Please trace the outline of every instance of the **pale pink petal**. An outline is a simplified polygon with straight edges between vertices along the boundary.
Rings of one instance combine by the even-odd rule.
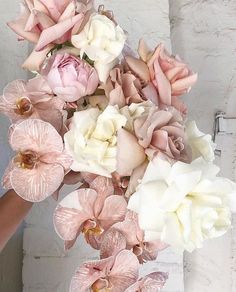
[[[62,139],[53,126],[43,121],[35,119],[30,119],[19,123],[15,126],[9,138],[9,142],[14,151],[20,151],[31,150],[42,154],[46,153],[50,150],[52,152],[62,152],[64,147]]]
[[[93,217],[93,208],[95,200],[96,200],[97,194],[94,190],[88,189],[80,189],[71,193],[62,200],[57,207],[54,213],[54,226],[57,233],[63,240],[70,241],[75,239],[79,234],[81,230],[83,223],[87,220]]]
[[[172,89],[173,95],[177,95],[174,93],[180,91],[187,89],[188,90],[196,83],[198,76],[196,73],[185,78],[177,80],[177,81],[172,84]]]
[[[147,100],[149,100],[155,104],[156,105],[158,105],[158,96],[157,91],[155,87],[152,82],[149,82],[147,86],[142,89],[142,93],[143,93]]]
[[[2,97],[5,103],[7,103],[13,106],[15,106],[18,98],[25,97],[26,95],[26,82],[22,80],[14,80],[5,87],[3,91],[3,95]]]
[[[37,42],[39,38],[39,34],[38,32],[30,31],[26,31],[25,28],[26,25],[29,17],[30,16],[30,12],[28,10],[24,10],[26,11],[21,15],[20,16],[18,20],[8,22],[7,24],[16,34],[25,39],[33,43],[37,43]]]
[[[47,8],[50,13],[50,14],[55,21],[58,21],[61,15],[69,4],[74,1],[70,0],[40,0]]]
[[[138,273],[139,263],[136,256],[130,251],[126,250],[122,250],[116,257],[115,262],[110,273],[109,278],[109,282],[111,283],[112,287],[112,292],[118,292],[125,291],[128,287],[136,282],[138,277]]]
[[[155,79],[156,85],[158,90],[160,99],[162,103],[167,105],[171,105],[171,87],[169,82],[162,70],[161,68],[158,60],[157,59],[154,63],[155,73]]]
[[[44,30],[54,25],[55,25],[55,23],[48,15],[43,12],[37,10],[33,10],[33,12],[32,12],[37,20],[38,20],[38,22],[42,30]]]
[[[111,257],[97,261],[93,261],[86,263],[85,263],[79,268],[77,270],[73,278],[72,279],[70,287],[70,292],[86,292],[90,291],[91,286],[100,278],[105,278],[106,276],[106,271],[112,270],[111,269],[111,268],[114,262],[114,257]]]
[[[28,201],[37,202],[42,201],[54,193],[60,186],[63,180],[64,176],[64,170],[62,166],[58,165],[46,164],[40,163],[37,167],[31,170],[31,169],[14,168],[11,174],[10,178],[11,184],[16,193],[24,199]]]
[[[150,81],[150,75],[148,67],[145,62],[139,59],[135,58],[131,56],[126,56],[125,59],[128,65],[133,72],[135,72],[136,76],[140,77],[139,78],[147,83]]]
[[[126,248],[126,239],[124,235],[120,232],[114,228],[112,227],[107,231],[103,237],[103,239],[100,248],[100,257],[102,258],[106,258],[112,256],[116,256],[118,253]]]
[[[124,129],[120,129],[118,132],[118,139],[117,144],[118,148],[117,153],[117,172],[122,176],[130,176],[135,168],[142,164],[145,161],[146,157],[144,150],[139,144],[135,136],[130,133]]]
[[[99,221],[101,222],[101,226],[105,229],[107,229],[112,225],[117,222],[122,221],[124,220],[127,209],[127,203],[125,199],[123,197],[115,195],[113,195],[105,199],[103,210],[102,208],[102,210],[98,217]]]
[[[43,49],[49,44],[60,38],[66,34],[76,23],[82,23],[84,16],[83,14],[78,14],[78,15],[58,23],[56,25],[52,26],[47,29],[43,30],[41,34],[38,42],[35,48],[36,51],[39,51]],[[65,39],[63,42],[64,42],[67,40]]]
[[[128,187],[126,191],[125,195],[128,199],[136,190],[136,186],[137,188],[140,178],[141,180],[146,170],[148,163],[148,162],[146,159],[139,167],[135,168],[131,175]]]
[[[54,48],[54,45],[50,44],[49,44],[42,50],[40,52],[33,50],[29,57],[26,59],[22,66],[23,69],[26,69],[30,71],[40,71],[41,67],[47,56],[47,55],[50,51],[50,50]]]
[[[96,218],[100,213],[102,210],[104,203],[105,199],[109,196],[113,195],[114,193],[114,188],[112,182],[112,180],[108,178],[100,176],[98,176],[89,184],[91,189],[94,189],[98,194],[94,209],[95,214]]]

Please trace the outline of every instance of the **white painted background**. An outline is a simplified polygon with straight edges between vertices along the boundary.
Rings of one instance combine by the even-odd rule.
[[[229,115],[236,115],[236,87],[236,0],[148,0],[144,1],[132,0],[107,0],[98,2],[104,2],[106,7],[113,9],[116,16],[121,25],[130,33],[130,43],[132,47],[136,47],[138,38],[142,36],[153,46],[160,40],[165,41],[168,47],[172,46],[173,52],[178,54],[191,64],[192,68],[199,73],[199,82],[185,101],[189,105],[191,117],[197,120],[201,129],[207,132],[212,132],[214,113],[220,109],[226,110]],[[86,247],[81,240],[70,253],[64,253],[61,241],[56,236],[52,226],[52,213],[56,203],[50,199],[45,202],[36,205],[27,219],[24,234],[23,291],[21,285],[21,261],[22,255],[21,230],[11,241],[5,250],[0,256],[0,292],[66,292],[71,275],[76,267],[85,259],[95,257],[96,253]],[[235,275],[236,263],[233,252],[236,248],[236,238],[234,229],[223,238],[207,243],[203,249],[184,256],[184,265],[182,260],[182,256],[167,252],[160,256],[159,261],[150,265],[149,269],[159,268],[164,271],[169,271],[171,276],[164,292],[236,292],[236,279]],[[28,51],[26,44],[17,42],[14,34],[7,29],[4,23],[16,15],[18,0],[0,0],[0,89],[8,82],[17,78],[26,78],[27,74],[19,68]],[[228,136],[226,140],[219,139],[219,147],[224,150],[222,157],[219,161],[223,168],[223,172],[234,179],[234,154],[236,143],[236,136]],[[0,177],[7,163],[10,153],[6,144],[6,133],[8,124],[5,119],[0,117]],[[183,265],[184,267],[184,280],[185,288],[183,288]]]

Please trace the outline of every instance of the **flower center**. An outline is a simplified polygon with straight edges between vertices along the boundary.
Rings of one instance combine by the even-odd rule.
[[[89,221],[85,222],[82,232],[83,232],[85,236],[93,235],[97,236],[102,234],[104,230],[103,229],[95,220],[87,220]]]
[[[105,278],[101,278],[99,279],[95,282],[94,283],[91,288],[92,288],[92,292],[109,292],[111,291],[111,287],[109,287],[110,285],[109,286],[109,281]]]
[[[19,152],[15,158],[14,161],[19,168],[28,169],[32,169],[36,166],[38,159],[38,158],[37,154],[29,150],[28,150],[24,152]]]
[[[15,109],[15,113],[19,114],[20,115],[30,115],[32,113],[32,109],[33,107],[31,101],[26,97],[21,97],[19,98],[18,98],[16,102],[16,106],[17,108]]]

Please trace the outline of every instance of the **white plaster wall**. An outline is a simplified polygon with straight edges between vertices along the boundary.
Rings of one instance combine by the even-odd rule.
[[[19,78],[27,78],[27,73],[20,69],[20,64],[23,62],[24,58],[27,54],[28,49],[26,43],[17,43],[16,37],[6,26],[6,21],[15,17],[18,10],[18,1],[16,0],[6,1],[0,0],[0,93],[6,84],[12,80]],[[22,263],[23,257],[22,242],[23,230],[21,227],[10,241],[4,250],[0,255],[0,292],[22,292]],[[8,120],[1,115],[0,118],[0,178],[11,157],[11,153],[7,141],[7,132],[9,124]],[[0,197],[4,191],[0,185]]]
[[[190,63],[192,68],[199,73],[199,81],[190,94],[186,99],[186,103],[189,105],[191,117],[197,120],[200,128],[206,132],[212,133],[214,114],[217,110],[226,110],[228,114],[236,116],[235,98],[236,94],[235,84],[236,60],[236,0],[170,0],[170,5],[171,37],[173,50]],[[203,249],[190,254],[185,254],[185,291],[188,292],[231,292],[236,291],[235,284],[235,262],[234,258],[233,245],[235,251],[235,229],[232,232],[219,239],[206,243]],[[234,142],[226,140],[229,142],[223,145],[221,140],[219,147],[223,148],[228,153],[227,160],[224,155],[219,161],[223,167],[221,174],[232,177],[233,166],[231,162],[235,160],[232,153],[236,150]]]

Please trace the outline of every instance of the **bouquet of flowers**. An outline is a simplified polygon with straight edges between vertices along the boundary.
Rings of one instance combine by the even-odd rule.
[[[34,73],[35,77],[27,81],[16,80],[7,85],[0,99],[0,111],[9,117],[12,122],[9,131],[9,142],[16,155],[9,164],[2,181],[5,189],[14,189],[17,194],[28,201],[39,202],[52,195],[57,200],[60,191],[64,184],[74,185],[74,191],[59,202],[54,214],[54,223],[57,234],[64,240],[66,249],[70,249],[78,237],[83,235],[89,245],[100,251],[100,259],[85,263],[77,269],[71,283],[70,292],[110,292],[161,291],[168,277],[166,273],[158,271],[139,279],[139,265],[156,259],[158,252],[170,246],[181,251],[186,250],[190,252],[202,246],[205,240],[223,235],[231,227],[231,211],[235,210],[236,184],[228,179],[217,176],[219,168],[213,164],[215,146],[210,135],[201,132],[194,121],[187,121],[187,109],[180,96],[188,92],[197,80],[197,75],[179,57],[169,54],[162,43],[153,50],[148,48],[144,40],[140,40],[137,54],[131,50],[127,43],[127,34],[116,22],[112,13],[101,6],[96,10],[92,0],[23,0],[20,18],[7,24],[18,36],[19,40],[27,40],[34,44],[34,49],[22,66]]]

